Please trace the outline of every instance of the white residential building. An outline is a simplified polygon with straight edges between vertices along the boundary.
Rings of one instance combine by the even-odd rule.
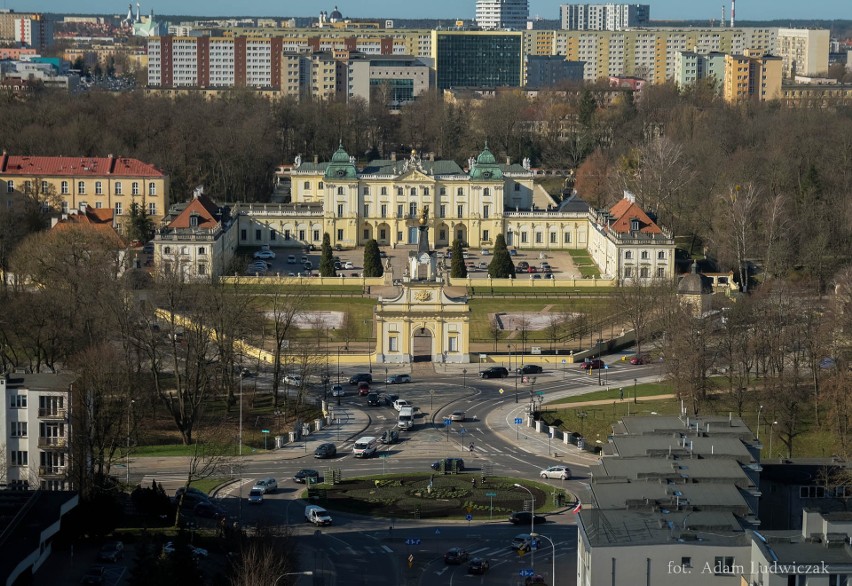
[[[0,485],[5,484],[8,488],[22,490],[39,488],[50,490],[68,490],[72,487],[69,479],[71,426],[70,411],[71,385],[75,377],[67,374],[0,374],[0,393],[3,403],[0,413],[0,444],[3,450],[3,457],[0,461]]]
[[[525,30],[529,14],[528,0],[476,0],[476,22],[479,27],[485,30],[507,29],[518,30]]]
[[[796,75],[811,75],[824,74],[828,69],[829,37],[830,30],[824,29],[801,29],[779,28],[777,35],[777,49],[772,53],[782,58],[782,75],[786,78],[792,78]]]
[[[566,4],[560,5],[560,12],[561,28],[567,30],[605,30],[612,31],[623,30],[631,27],[644,26],[648,24],[650,13],[650,5],[634,4]]]

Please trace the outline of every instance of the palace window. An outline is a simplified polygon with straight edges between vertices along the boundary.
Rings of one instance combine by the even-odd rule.
[[[139,183],[137,182],[132,182],[131,187],[131,191],[132,195],[138,195],[140,194],[139,189]]]
[[[122,195],[122,186],[121,182],[116,182],[114,185],[115,194],[118,195]]]
[[[99,195],[103,195],[102,182],[100,181],[96,181],[95,184],[95,194]]]
[[[85,184],[82,180],[77,183],[77,190],[78,194],[85,194]]]
[[[65,195],[69,194],[69,185],[68,181],[62,181],[61,184],[61,195]]]

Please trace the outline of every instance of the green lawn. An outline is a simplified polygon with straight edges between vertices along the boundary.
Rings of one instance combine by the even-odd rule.
[[[561,318],[563,314],[588,313],[597,313],[605,309],[609,304],[609,300],[605,298],[588,298],[565,299],[474,299],[470,300],[471,316],[471,340],[493,340],[490,330],[490,314],[501,313],[536,315],[544,312],[545,308],[550,308],[549,310],[555,318]],[[550,340],[549,332],[545,329],[536,331],[531,329],[527,333],[527,341],[545,342]],[[505,345],[508,332],[504,332],[501,339]],[[557,338],[563,335],[564,328],[560,328]]]
[[[527,487],[535,496],[536,512],[547,513],[557,508],[554,493],[560,490],[545,484],[527,480],[502,477],[487,477],[483,486],[480,471],[466,471],[459,474],[396,474],[347,479],[336,485],[322,484],[309,488],[309,494],[313,501],[330,509],[384,517],[409,518],[447,518],[464,519],[467,514],[472,514],[477,521],[488,519],[493,512],[494,518],[499,519],[514,511],[523,510],[524,502],[530,497],[526,491],[514,488],[514,483],[519,483]],[[564,497],[563,504],[577,500],[573,495],[562,493]],[[497,493],[493,498],[486,493]],[[476,480],[476,486],[472,486],[472,480]]]

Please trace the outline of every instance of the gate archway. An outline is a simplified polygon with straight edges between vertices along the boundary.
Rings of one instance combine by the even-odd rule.
[[[433,357],[434,340],[431,331],[427,328],[415,328],[412,341],[412,362],[431,362]]]

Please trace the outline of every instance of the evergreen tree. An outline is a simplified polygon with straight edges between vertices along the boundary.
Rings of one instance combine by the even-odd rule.
[[[336,270],[335,270],[331,244],[330,243],[330,237],[328,233],[324,233],[321,250],[321,257],[319,267],[320,277],[332,277],[336,276]]]
[[[495,243],[492,260],[488,268],[488,274],[493,278],[506,278],[515,276],[515,267],[506,245],[505,239],[502,234],[498,234],[495,239]]]
[[[467,277],[467,269],[464,261],[462,245],[460,240],[456,239],[453,243],[451,253],[451,269],[450,276],[453,278],[463,278]]]
[[[147,242],[153,236],[153,224],[144,207],[137,202],[133,202],[130,206],[129,215],[129,222],[127,227],[129,239],[143,242]]]
[[[365,244],[364,255],[364,260],[363,264],[365,277],[381,277],[384,270],[382,264],[377,241],[375,239],[371,239]]]

